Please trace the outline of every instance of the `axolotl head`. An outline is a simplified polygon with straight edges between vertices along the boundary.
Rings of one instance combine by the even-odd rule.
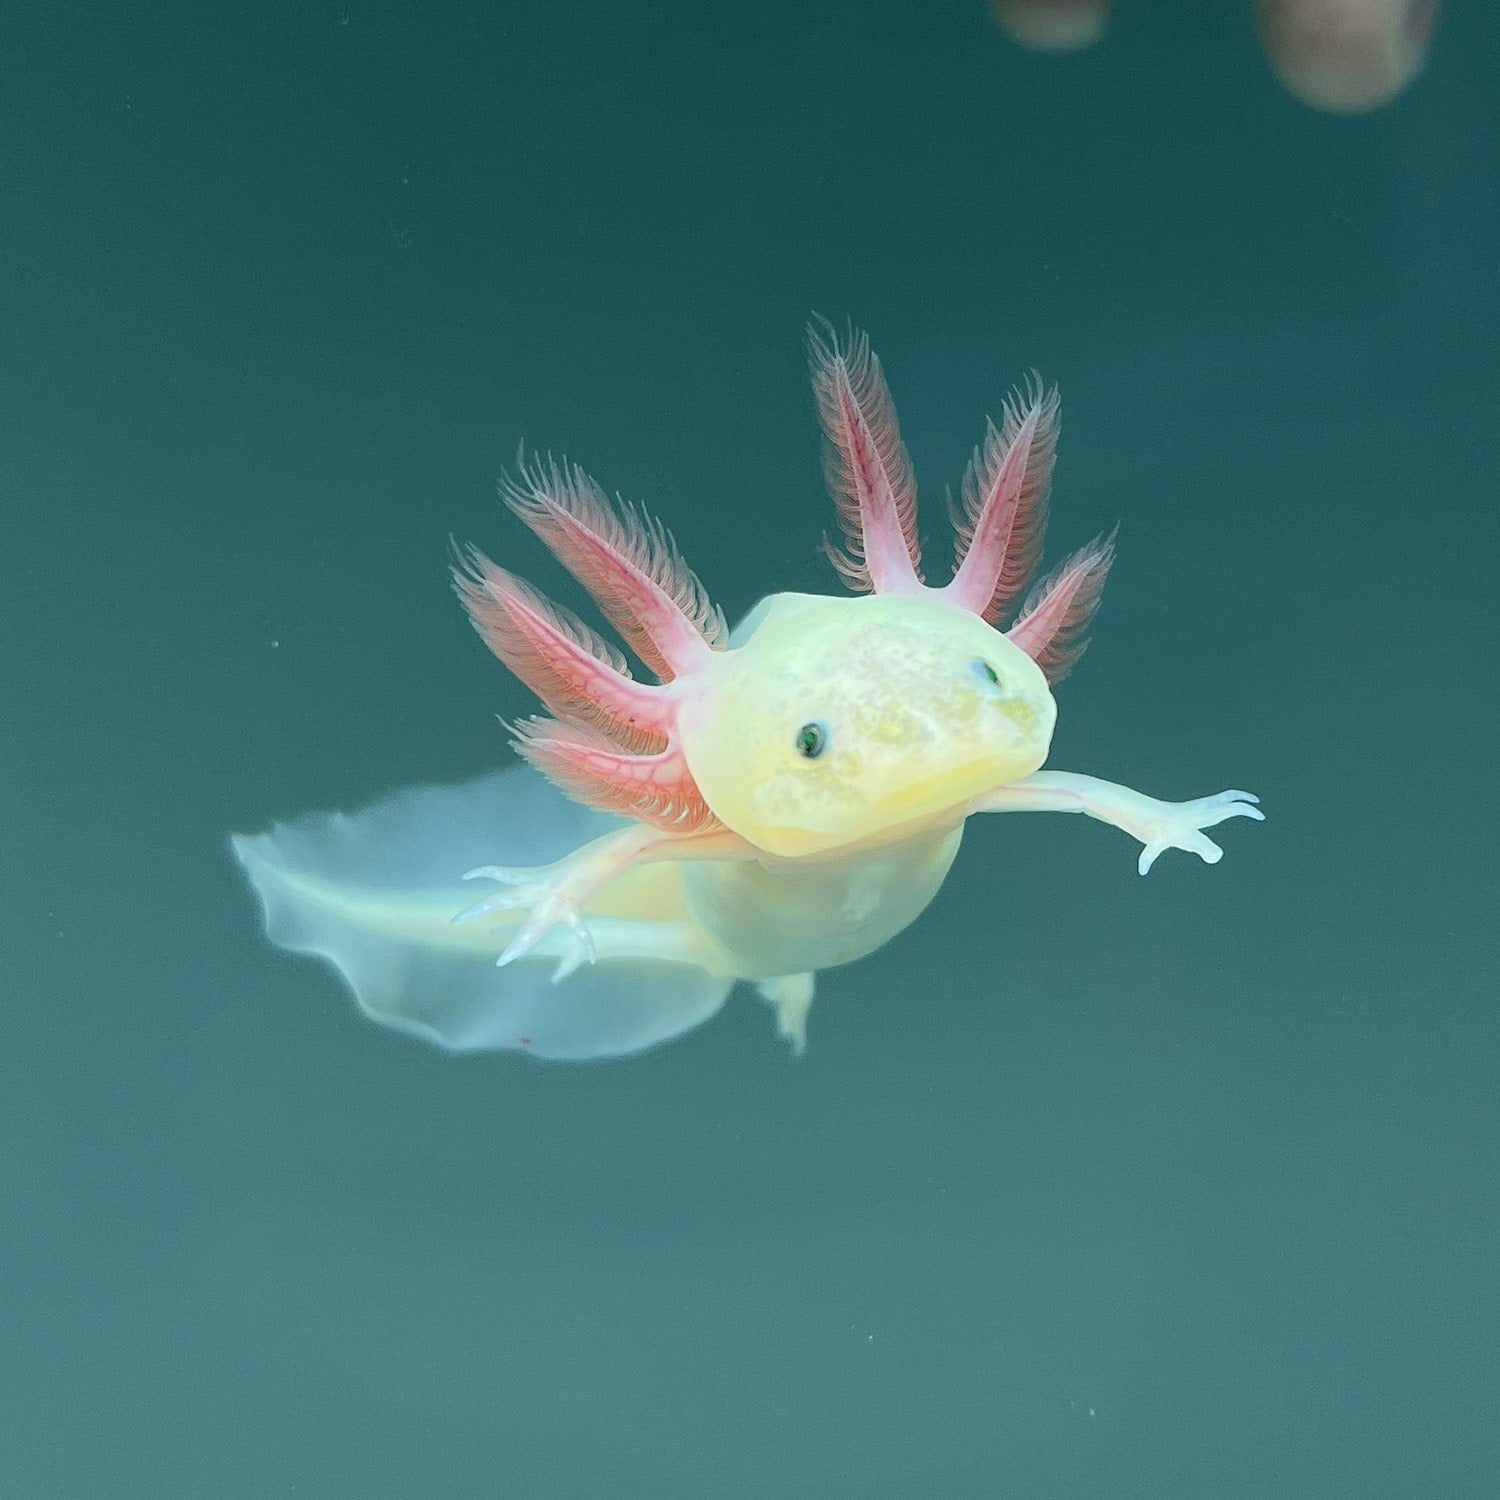
[[[582,470],[549,461],[524,467],[503,489],[505,500],[585,586],[657,682],[637,680],[620,652],[582,622],[476,552],[461,561],[456,584],[481,636],[552,712],[515,725],[515,748],[572,796],[595,808],[685,835],[720,823],[770,854],[789,858],[824,855],[959,820],[979,794],[1029,775],[1044,763],[1056,717],[1050,689],[1079,656],[1111,562],[1113,538],[1101,538],[1073,554],[1028,591],[1042,542],[1057,433],[1058,397],[1035,380],[1006,404],[1002,422],[988,424],[951,511],[956,531],[952,580],[935,587],[924,582],[918,536],[915,483],[880,369],[864,338],[814,331],[810,344],[815,394],[827,441],[827,473],[848,546],[830,551],[836,568],[861,598],[776,594],[762,602],[734,635],[661,526],[628,506],[616,508]]]
[[[841,598],[782,593],[765,601],[738,632],[745,640],[719,657],[683,701],[677,721],[685,760],[707,804],[726,826],[775,856],[799,857],[881,840],[954,816],[983,791],[1028,775],[1045,762],[1055,721],[1055,705],[1046,677],[1035,661],[984,620],[936,595]]]

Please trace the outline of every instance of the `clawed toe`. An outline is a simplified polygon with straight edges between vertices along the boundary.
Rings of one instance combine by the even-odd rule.
[[[455,924],[471,921],[501,909],[514,908],[517,904],[514,896],[509,892],[497,892],[462,910],[451,919]]]
[[[519,881],[507,883],[500,889],[461,911],[451,919],[455,924],[474,920],[497,911],[505,910],[512,911],[524,908],[529,904],[528,894]],[[499,878],[488,869],[471,871],[463,879],[480,878]]]
[[[1241,816],[1260,821],[1264,821],[1265,813],[1256,805],[1259,799],[1248,793],[1236,792],[1226,792],[1206,801],[1205,811],[1210,816],[1203,826],[1209,826],[1209,821],[1216,823],[1232,817]]]

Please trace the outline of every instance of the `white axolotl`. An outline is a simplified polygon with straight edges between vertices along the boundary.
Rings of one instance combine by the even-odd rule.
[[[927,586],[920,570],[914,480],[879,364],[863,338],[812,335],[812,378],[828,446],[828,476],[848,543],[832,560],[859,598],[779,592],[761,600],[733,635],[665,531],[651,517],[611,503],[584,473],[566,464],[524,465],[503,498],[583,585],[656,681],[638,680],[619,651],[581,621],[475,551],[456,568],[456,587],[481,637],[551,713],[513,727],[523,765],[460,786],[406,789],[354,815],[314,815],[232,843],[265,905],[268,935],[283,947],[322,955],[341,971],[368,1015],[453,1050],[514,1049],[557,1059],[636,1053],[713,1016],[737,981],[751,981],[774,1007],[780,1032],[800,1054],[817,971],[867,956],[915,920],[944,882],[971,814],[1024,811],[1083,812],[1139,839],[1141,874],[1171,847],[1217,862],[1222,850],[1202,831],[1232,817],[1261,818],[1254,796],[1238,790],[1175,804],[1084,775],[1044,770],[1056,713],[1051,689],[1078,658],[1113,555],[1112,536],[1084,546],[1027,593],[1009,630],[998,629],[1038,564],[1057,434],[1058,398],[1034,380],[1012,398],[973,456],[954,515],[957,566],[947,584]],[[498,886],[476,905],[460,882],[478,879]]]

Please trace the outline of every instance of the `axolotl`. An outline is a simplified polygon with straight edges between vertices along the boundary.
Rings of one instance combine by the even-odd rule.
[[[926,584],[919,552],[915,481],[880,365],[863,337],[814,330],[808,345],[829,481],[845,539],[829,553],[851,596],[781,592],[765,597],[733,632],[658,521],[606,494],[568,462],[527,462],[501,486],[504,500],[588,592],[652,678],[636,676],[623,653],[580,619],[477,551],[461,554],[453,572],[459,595],[483,641],[548,710],[511,726],[521,764],[458,786],[408,788],[353,815],[312,815],[232,843],[263,901],[272,940],[331,961],[370,1017],[452,1050],[506,1049],[572,1060],[633,1053],[685,1032],[716,1013],[738,981],[750,982],[773,1007],[778,1031],[800,1054],[817,972],[867,956],[917,919],[943,884],[971,815],[1025,811],[1083,812],[1138,839],[1141,874],[1168,848],[1219,861],[1222,851],[1203,831],[1233,817],[1261,818],[1255,796],[1237,789],[1174,804],[1085,775],[1044,769],[1057,714],[1052,689],[1079,657],[1114,554],[1113,534],[1085,545],[1027,590],[1041,551],[1058,431],[1059,397],[1033,377],[1011,396],[975,451],[952,514],[956,560],[948,582]]]

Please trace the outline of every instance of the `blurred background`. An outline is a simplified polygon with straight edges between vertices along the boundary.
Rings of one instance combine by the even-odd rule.
[[[0,1004],[0,1493],[22,1497],[1356,1497],[1496,1494],[1500,1235],[1500,885],[1494,866],[1500,422],[1500,20],[1486,7],[1450,8],[1422,75],[1396,103],[1356,118],[1314,112],[1271,75],[1246,8],[1123,6],[1100,46],[1064,57],[1020,49],[978,4],[436,4],[15,4],[0,61]],[[1120,554],[1087,657],[1062,689],[1053,763],[1178,799],[1242,785],[1261,794],[1269,821],[1225,824],[1219,867],[1171,854],[1142,882],[1128,839],[1081,818],[980,819],[939,902],[879,957],[824,976],[801,1063],[747,991],[702,1031],[632,1062],[574,1067],[441,1055],[362,1021],[326,969],[273,951],[224,841],[230,831],[504,763],[496,720],[530,704],[467,627],[446,580],[448,538],[468,540],[575,605],[579,596],[493,498],[518,445],[564,452],[660,515],[731,617],[771,590],[837,588],[815,545],[830,526],[802,343],[811,312],[868,328],[892,384],[941,565],[944,494],[1009,387],[1033,365],[1064,392],[1049,560],[1120,521]]]

